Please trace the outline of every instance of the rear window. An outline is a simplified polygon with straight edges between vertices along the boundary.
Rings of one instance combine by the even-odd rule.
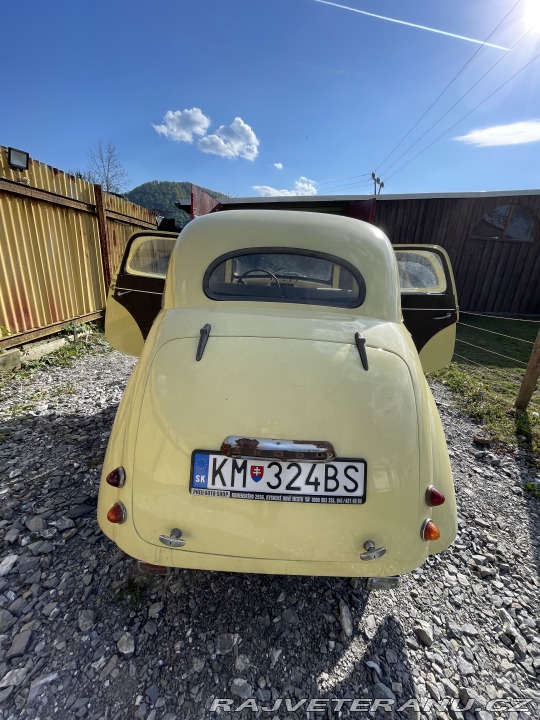
[[[325,253],[313,253],[305,250],[269,248],[238,251],[222,256],[214,261],[206,271],[203,282],[205,294],[214,300],[243,300],[308,304],[342,307],[358,307],[365,299],[365,282],[359,271],[348,262]]]

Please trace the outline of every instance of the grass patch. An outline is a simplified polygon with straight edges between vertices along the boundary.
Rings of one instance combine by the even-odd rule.
[[[90,332],[88,334],[73,340],[68,340],[67,344],[57,350],[34,361],[26,363],[26,368],[30,370],[53,366],[68,367],[78,358],[87,354],[98,354],[108,351],[110,347],[102,331],[93,326],[88,325],[87,328]],[[71,334],[69,328],[62,334],[66,336]]]
[[[489,318],[462,314],[457,327],[457,338],[453,363],[447,367],[430,375],[450,388],[455,393],[456,405],[470,416],[483,422],[486,429],[495,440],[505,444],[522,446],[536,454],[540,454],[540,389],[535,390],[527,411],[515,410],[514,405],[540,324],[533,322]]]
[[[103,331],[93,324],[83,325],[86,334],[74,340],[70,339],[67,344],[54,352],[37,359],[25,363],[22,369],[8,373],[0,373],[0,392],[8,388],[14,377],[24,381],[30,379],[35,371],[49,367],[70,367],[76,359],[85,355],[96,355],[108,352],[111,348],[104,335]],[[38,397],[39,392],[30,397],[22,404],[14,406],[10,409],[10,414],[19,414],[31,409],[34,405],[45,397]],[[56,391],[67,394],[72,394],[76,392],[76,388],[71,382],[63,386],[57,386]],[[71,335],[70,328],[67,328],[59,337]]]
[[[123,585],[116,590],[115,598],[116,602],[121,603],[127,602],[130,610],[138,610],[145,602],[147,593],[150,583],[150,578],[138,575],[129,577]]]
[[[59,385],[54,388],[54,394],[59,395],[71,395],[76,394],[77,388],[71,382],[66,385]]]
[[[9,415],[15,416],[29,411],[33,409],[35,405],[49,397],[49,393],[44,390],[39,390],[30,394],[24,402],[19,404],[14,404],[9,407]]]

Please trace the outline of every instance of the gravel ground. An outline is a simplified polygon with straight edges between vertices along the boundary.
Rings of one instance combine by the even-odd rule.
[[[451,548],[402,580],[397,590],[366,593],[363,582],[345,579],[246,575],[177,570],[165,578],[148,578],[98,530],[95,509],[101,463],[114,415],[134,360],[114,352],[79,358],[71,368],[52,367],[34,372],[28,380],[14,376],[3,389],[0,415],[0,718],[67,718],[163,720],[228,717],[306,718],[379,717],[484,720],[491,718],[534,718],[540,715],[540,503],[523,486],[539,477],[526,453],[483,449],[472,443],[479,427],[453,409],[451,396],[439,385],[434,390],[447,434],[455,476],[459,511],[459,535]],[[213,699],[232,698],[231,713],[211,711]],[[368,714],[365,701],[378,697],[379,707]],[[307,700],[323,698],[325,702],[309,705]]]

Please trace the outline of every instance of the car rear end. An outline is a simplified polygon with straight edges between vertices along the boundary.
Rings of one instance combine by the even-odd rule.
[[[364,250],[363,271],[350,281],[332,269],[328,285],[310,283],[283,257],[272,263],[267,256],[284,246],[277,227],[272,228],[272,245],[262,251],[260,233],[256,240],[258,256],[246,264],[246,226],[241,226],[236,248],[225,257],[211,248],[208,259],[199,261],[197,274],[179,272],[183,255],[172,260],[182,281],[166,291],[166,306],[153,327],[117,420],[106,457],[99,501],[100,527],[127,553],[152,565],[248,572],[383,577],[399,575],[420,565],[436,545],[438,551],[450,543],[455,533],[450,468],[433,452],[433,435],[440,431],[412,341],[391,309],[392,287],[383,295],[370,287],[370,278],[392,278],[392,256],[383,240],[369,231],[373,247]],[[447,494],[445,510],[428,506],[426,492],[434,482],[434,469]],[[435,514],[441,537],[430,542],[423,537],[425,524]],[[107,475],[119,467],[124,481],[118,487],[107,482]],[[230,261],[239,250],[245,254],[235,277]],[[106,516],[117,503],[121,504],[120,522],[111,522]],[[189,284],[198,281],[205,297],[190,294]],[[301,247],[304,238],[295,236],[295,252],[314,252]],[[304,291],[310,294],[310,302],[301,301]]]

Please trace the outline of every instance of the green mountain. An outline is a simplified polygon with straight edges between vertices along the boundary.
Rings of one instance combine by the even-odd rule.
[[[174,217],[177,221],[183,225],[188,222],[189,216],[184,212],[175,207],[175,203],[181,200],[189,199],[191,191],[191,183],[186,181],[181,182],[167,181],[150,181],[139,186],[126,193],[126,197],[131,201],[146,208],[159,211],[166,217]],[[215,198],[223,198],[227,195],[205,188],[203,188],[208,194]]]

